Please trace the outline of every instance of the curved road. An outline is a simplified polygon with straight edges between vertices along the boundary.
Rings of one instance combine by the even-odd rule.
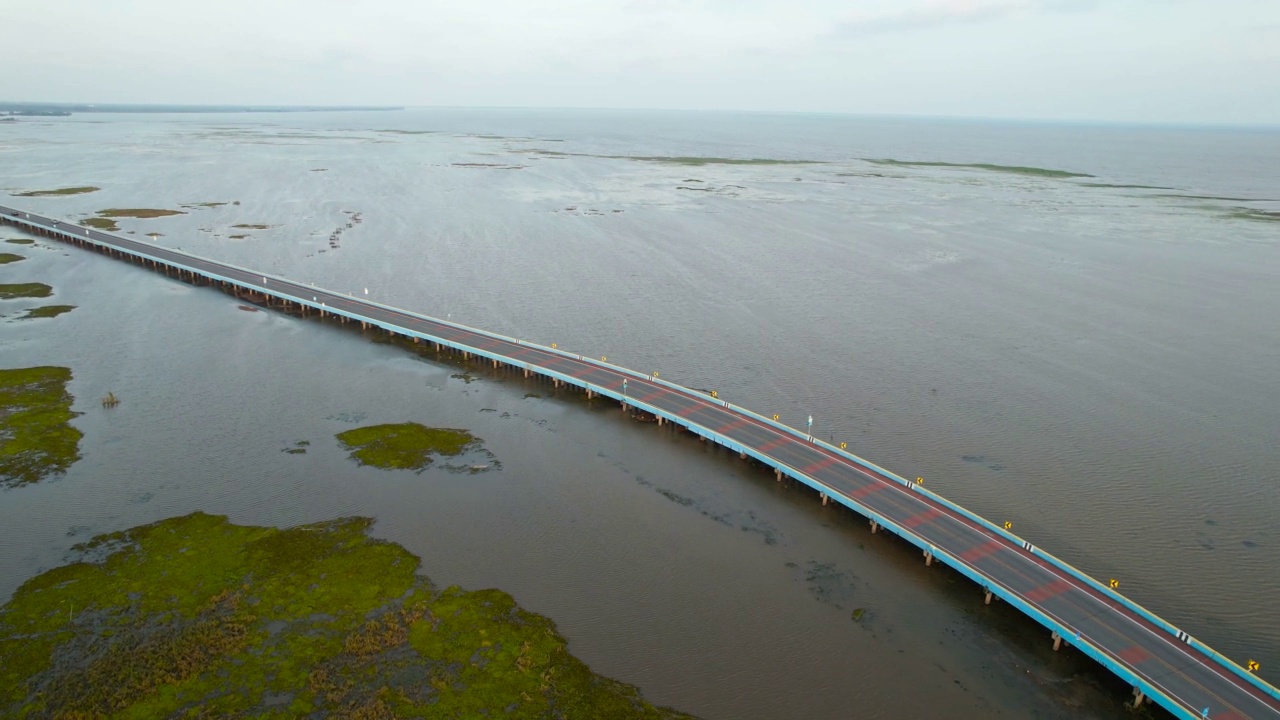
[[[1113,595],[1061,568],[1015,540],[912,485],[901,482],[838,451],[700,393],[557,350],[499,336],[141,242],[0,206],[0,220],[65,239],[86,240],[286,299],[380,325],[402,334],[427,338],[575,382],[616,398],[624,399],[760,459],[893,530],[1039,620],[1179,717],[1217,720],[1280,719],[1280,702],[1273,687],[1246,679],[1212,655],[1132,609]]]

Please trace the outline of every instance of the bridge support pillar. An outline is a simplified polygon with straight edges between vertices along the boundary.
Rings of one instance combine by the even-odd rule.
[[[1132,703],[1132,708],[1136,709],[1140,707],[1147,699],[1142,689],[1136,686],[1133,689],[1134,699]]]
[[[661,427],[664,425],[665,421],[663,417],[658,415],[657,420],[658,426]]]
[[[748,457],[747,456],[745,452],[740,452],[739,455],[740,459],[744,460]]]
[[[493,368],[495,368],[495,370],[498,366],[498,360],[494,359],[492,361]]]
[[[591,389],[587,389],[586,392],[587,399],[593,399],[594,397],[594,393]]]
[[[925,561],[926,567],[931,566],[934,557],[931,551],[926,550],[923,554]]]
[[[989,589],[985,589],[984,604],[990,605],[993,597],[993,592]]]
[[[872,534],[878,533],[879,526],[876,520],[870,519],[870,525]]]
[[[825,506],[829,503],[829,499],[828,495],[824,493],[820,493],[821,497],[822,505]]]
[[[368,324],[366,321],[361,321],[361,326],[362,330],[367,330]]]
[[[524,369],[524,376],[525,378],[529,378],[531,374],[531,370],[527,365]],[[625,404],[624,407],[625,409]]]
[[[775,469],[775,477],[777,482],[781,482],[783,478],[783,474],[781,469]]]
[[[415,345],[420,344],[420,338],[415,336],[413,339],[413,342]]]
[[[1055,631],[1050,635],[1053,640],[1053,650],[1058,651],[1065,639]]]

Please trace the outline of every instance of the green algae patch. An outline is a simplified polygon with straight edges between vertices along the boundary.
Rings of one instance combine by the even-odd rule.
[[[0,369],[0,486],[7,489],[39,481],[53,475],[64,473],[79,457],[79,443],[82,433],[68,423],[79,414],[70,410],[74,399],[65,388],[73,374],[67,367],[45,367]],[[0,637],[7,635],[0,629]]]
[[[9,717],[306,717],[688,718],[683,714],[646,703],[635,688],[597,675],[571,655],[551,620],[520,609],[509,595],[498,591],[437,590],[418,572],[419,560],[398,545],[368,537],[371,519],[351,518],[284,529],[232,525],[225,517],[197,513],[99,537],[76,548],[83,559],[29,579],[0,611],[0,714]]]
[[[19,320],[47,318],[51,318],[71,311],[77,307],[73,305],[49,305],[28,309],[25,314],[19,317]]]
[[[444,456],[456,456],[477,447],[480,441],[464,429],[430,428],[414,422],[361,427],[339,433],[335,436],[350,453],[350,457],[362,464],[385,469],[408,469],[422,471],[433,461],[433,455]]]
[[[39,190],[16,193],[12,195],[16,197],[46,197],[76,195],[89,193],[98,191],[101,188],[93,186],[78,186],[46,190]]]
[[[18,283],[16,284],[0,284],[0,300],[14,299],[19,298],[38,298],[49,297],[52,293],[52,288],[46,284],[40,283]]]
[[[31,239],[25,238],[9,238],[4,242],[19,245],[34,245],[35,241]]]
[[[141,208],[112,208],[98,211],[97,216],[104,218],[133,218],[144,219],[187,214],[177,210]]]
[[[21,261],[27,259],[23,256],[11,253],[0,253],[0,265],[8,264]]]
[[[119,228],[118,224],[113,220],[108,218],[92,217],[80,221],[81,225],[104,231],[111,232],[117,231]]]
[[[237,224],[231,227],[239,229],[260,230],[269,229],[275,226],[264,224]]]
[[[1031,176],[1054,178],[1089,178],[1094,176],[1089,174],[1053,169],[1023,166],[1011,166],[983,163],[957,163],[934,161],[905,161],[893,159],[879,159],[863,158],[867,162],[878,165],[908,167],[936,167],[966,169],[975,169]]]

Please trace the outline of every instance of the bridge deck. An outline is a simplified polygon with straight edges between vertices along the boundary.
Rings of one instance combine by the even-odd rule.
[[[644,409],[763,462],[831,497],[896,533],[1026,613],[1181,718],[1202,718],[1204,709],[1213,720],[1280,719],[1280,692],[1178,629],[1040,549],[911,482],[824,443],[724,401],[652,377],[558,350],[466,327],[119,236],[0,206],[0,220],[33,232],[131,255],[284,300],[370,323],[410,337],[424,338],[584,387]]]

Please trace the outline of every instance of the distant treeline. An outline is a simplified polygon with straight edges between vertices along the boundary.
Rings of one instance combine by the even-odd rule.
[[[0,114],[27,116],[65,116],[74,113],[94,112],[99,113],[229,113],[252,112],[307,112],[330,111],[379,111],[402,110],[401,106],[264,106],[242,105],[175,105],[153,104],[101,104],[65,103],[0,102]]]

